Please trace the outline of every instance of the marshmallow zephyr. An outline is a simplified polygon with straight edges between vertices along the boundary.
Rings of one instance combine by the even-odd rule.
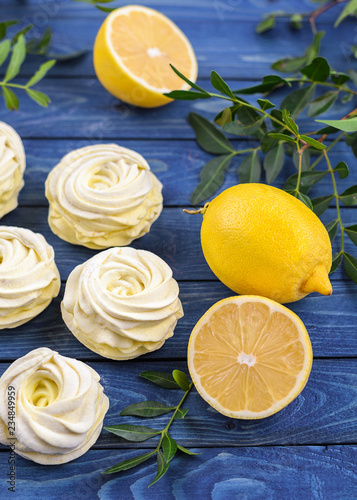
[[[65,241],[95,249],[102,249],[115,246],[126,246],[149,231],[152,223],[158,218],[162,210],[162,184],[150,170],[148,163],[140,154],[114,144],[105,144],[85,147],[71,152],[62,158],[61,162],[51,171],[46,181],[46,196],[50,204],[48,221],[53,232]]]
[[[61,308],[64,321],[76,338],[91,350],[107,358],[121,360],[131,359],[146,353],[160,348],[167,339],[172,336],[178,319],[184,315],[179,297],[179,286],[173,278],[171,269],[162,259],[151,252],[125,247],[109,249],[101,252],[73,270],[68,279]]]
[[[63,356],[47,348],[38,348],[13,362],[0,379],[0,443],[7,445],[16,438],[14,451],[25,458],[41,464],[54,465],[68,462],[81,456],[95,443],[101,431],[104,417],[109,407],[109,402],[99,382],[100,378],[97,372],[81,361]],[[9,415],[16,408],[15,436],[10,436],[8,427]]]
[[[18,194],[24,185],[23,177],[26,165],[25,158],[25,154],[22,141],[16,131],[10,126],[4,122],[0,122],[0,218],[17,207]]]

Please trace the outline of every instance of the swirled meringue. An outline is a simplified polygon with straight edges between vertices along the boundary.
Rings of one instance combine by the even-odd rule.
[[[112,144],[86,147],[69,152],[50,173],[46,181],[46,196],[50,203],[49,216],[49,225],[55,234],[66,241],[96,249],[129,245],[133,240],[142,236],[150,230],[151,225],[158,217],[162,210],[162,184],[150,170],[149,165],[143,157],[134,151]]]
[[[54,465],[68,462],[84,454],[96,441],[101,431],[104,417],[109,407],[108,399],[99,383],[100,378],[97,372],[81,361],[63,356],[47,348],[38,348],[15,361],[5,372],[0,379],[0,442],[5,445],[16,438],[15,451],[25,458],[41,464]],[[8,428],[9,414],[14,404],[9,396],[12,391],[16,391],[16,401],[15,436],[9,435]]]
[[[98,254],[73,270],[68,279],[61,308],[65,323],[78,340],[93,351],[105,357],[120,360],[131,359],[161,347],[167,338],[171,337],[178,319],[184,315],[178,295],[179,291],[177,282],[173,279],[170,267],[160,258],[151,252],[126,247],[109,249]]]
[[[18,194],[24,185],[23,176],[25,169],[25,153],[21,139],[15,130],[10,126],[4,122],[0,122],[0,218],[17,207],[17,202]]]
[[[54,251],[42,235],[23,228],[7,226],[0,226],[0,329],[16,327],[30,320],[42,312],[59,293],[60,285],[60,276],[54,260]]]

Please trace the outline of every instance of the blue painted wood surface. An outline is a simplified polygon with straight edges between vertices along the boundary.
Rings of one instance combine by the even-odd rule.
[[[175,391],[164,391],[139,378],[138,372],[149,369],[186,369],[186,353],[188,337],[196,321],[215,301],[234,294],[215,278],[204,260],[199,243],[200,216],[189,216],[181,212],[198,181],[201,166],[211,157],[197,146],[187,120],[188,111],[195,111],[211,118],[222,108],[219,101],[178,102],[156,110],[140,110],[119,102],[101,87],[94,75],[91,51],[95,33],[106,15],[88,5],[70,0],[31,0],[25,1],[1,0],[1,18],[9,19],[21,16],[23,24],[33,22],[41,29],[48,23],[54,30],[53,51],[68,51],[86,48],[87,52],[82,58],[56,65],[39,89],[49,93],[52,99],[50,107],[44,110],[25,97],[21,101],[21,112],[11,114],[0,107],[0,119],[13,125],[23,137],[27,156],[25,186],[20,195],[20,207],[2,219],[2,224],[23,226],[42,233],[54,247],[63,283],[59,297],[36,319],[14,330],[2,331],[0,337],[0,374],[16,358],[39,346],[46,346],[87,362],[98,371],[111,405],[104,424],[135,421],[117,416],[123,407],[139,400],[152,399],[174,404],[180,395]],[[130,444],[103,431],[95,446],[81,458],[63,466],[45,467],[17,458],[17,498],[126,500],[213,499],[349,499],[357,497],[357,338],[356,334],[357,286],[348,281],[340,268],[332,277],[333,295],[327,298],[313,294],[290,306],[304,321],[310,334],[315,358],[311,377],[302,394],[284,410],[263,421],[235,421],[221,415],[209,407],[194,390],[186,403],[190,410],[185,420],[174,423],[171,434],[187,447],[194,447],[203,454],[194,458],[180,456],[173,461],[166,476],[151,488],[146,487],[156,474],[154,461],[120,475],[106,476],[102,473],[107,467],[150,448],[154,443]],[[51,233],[47,223],[47,202],[44,195],[44,182],[49,171],[66,153],[75,148],[103,142],[115,142],[143,153],[164,186],[164,211],[148,234],[132,245],[153,251],[167,261],[179,283],[185,315],[178,323],[174,336],[158,351],[129,362],[106,361],[82,346],[70,333],[62,321],[59,306],[68,274],[78,264],[95,254],[92,250],[67,244]],[[198,57],[200,84],[208,88],[210,70],[218,70],[236,88],[243,88],[269,72],[270,63],[283,56],[301,54],[311,39],[311,33],[307,25],[299,32],[291,31],[287,20],[279,19],[275,30],[260,36],[254,32],[257,18],[265,13],[278,10],[306,13],[315,5],[307,0],[245,0],[178,0],[147,0],[139,3],[156,8],[172,18],[190,38]],[[349,19],[323,41],[322,55],[326,55],[335,69],[357,68],[347,48],[353,42],[355,20]],[[331,153],[333,165],[345,159],[352,173],[346,181],[338,180],[339,189],[357,183],[356,159],[342,142]],[[0,498],[14,498],[6,492],[7,450],[0,446]],[[238,182],[237,163],[231,163],[222,190]],[[283,171],[274,184],[281,188],[287,176],[297,171],[288,157]],[[341,213],[346,225],[357,224],[357,209],[343,207]],[[332,193],[328,177],[310,192],[313,197]],[[31,58],[24,64],[21,74],[24,82],[39,64],[39,59]],[[328,30],[337,14],[331,9],[318,22],[319,29]],[[337,217],[332,204],[322,218],[324,223]],[[237,147],[249,147],[254,141],[231,138]],[[338,118],[344,113],[338,104],[329,117]],[[168,417],[163,416],[152,421],[153,426],[161,427]],[[273,102],[279,102],[285,95],[283,89],[274,95]],[[352,243],[347,238],[346,251],[355,253]]]

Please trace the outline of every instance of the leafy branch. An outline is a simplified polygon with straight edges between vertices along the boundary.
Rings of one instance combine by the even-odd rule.
[[[171,426],[175,419],[183,419],[189,410],[183,409],[182,405],[187,397],[193,386],[193,382],[190,382],[186,374],[179,370],[174,370],[172,373],[148,371],[141,373],[140,376],[165,389],[180,389],[185,392],[176,406],[168,406],[162,403],[153,401],[146,401],[132,404],[126,407],[120,414],[122,416],[130,416],[146,418],[155,417],[173,412],[170,418],[164,429],[160,430],[154,429],[144,426],[123,424],[105,427],[106,430],[128,441],[137,442],[143,442],[156,436],[160,436],[158,443],[155,449],[151,451],[119,463],[106,470],[104,473],[109,474],[119,472],[133,468],[146,461],[156,454],[157,458],[157,471],[156,476],[149,486],[158,481],[168,470],[170,461],[173,459],[178,450],[189,455],[198,455],[177,443],[171,436],[169,432]]]
[[[105,12],[111,12],[117,8],[118,7],[109,8],[111,7],[105,7],[104,4],[112,3],[115,0],[73,0],[76,2],[85,3],[90,4],[94,6],[98,9]]]

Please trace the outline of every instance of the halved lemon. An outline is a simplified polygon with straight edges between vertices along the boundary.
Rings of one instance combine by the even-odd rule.
[[[121,100],[134,105],[145,107],[154,107],[164,105],[172,100],[161,94],[177,89],[184,90],[188,89],[189,85],[185,83],[174,73],[169,64],[173,65],[188,78],[195,83],[197,76],[197,64],[195,54],[189,41],[180,29],[167,17],[153,9],[135,5],[130,5],[116,9],[110,14],[102,25],[97,35],[94,46],[94,65],[97,76],[104,87],[112,94]]]
[[[267,417],[281,410],[298,396],[307,382],[312,366],[312,349],[310,339],[304,324],[296,314],[275,301],[260,296],[236,296],[219,301],[206,312],[195,326],[190,337],[188,348],[188,365],[191,376],[197,390],[208,403],[219,412],[232,418],[247,419],[257,419]]]

